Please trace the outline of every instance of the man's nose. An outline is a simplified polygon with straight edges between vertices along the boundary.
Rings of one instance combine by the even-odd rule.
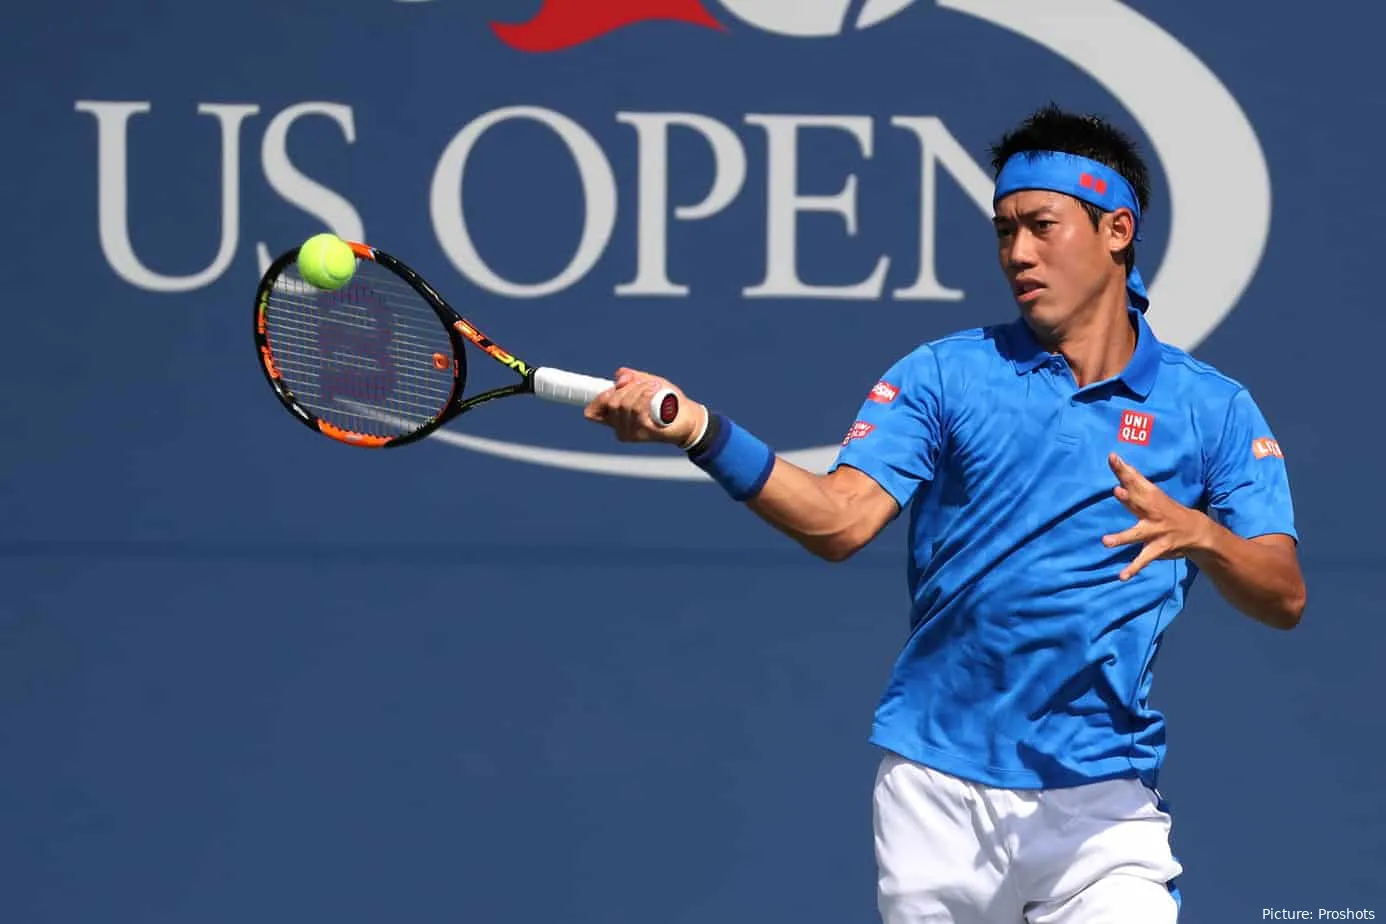
[[[1035,265],[1036,259],[1035,238],[1029,231],[1020,227],[1012,236],[1005,254],[1006,266],[1016,269],[1028,268]]]

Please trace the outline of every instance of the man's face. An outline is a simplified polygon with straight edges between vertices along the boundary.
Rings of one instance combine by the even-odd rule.
[[[1010,194],[997,203],[993,222],[996,231],[1000,264],[1023,315],[1039,331],[1061,331],[1077,314],[1091,308],[1105,289],[1113,284],[1118,269],[1113,257],[1130,239],[1120,227],[1114,228],[1112,214],[1104,215],[1096,229],[1079,200],[1063,194],[1041,190],[1025,190]]]

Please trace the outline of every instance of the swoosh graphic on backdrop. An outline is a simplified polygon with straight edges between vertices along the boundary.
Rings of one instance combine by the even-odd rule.
[[[721,30],[722,26],[702,5],[700,0],[568,0],[546,0],[538,14],[525,23],[514,24],[492,23],[492,28],[501,41],[513,48],[531,53],[556,51],[584,43],[633,23],[652,20],[676,21]]]

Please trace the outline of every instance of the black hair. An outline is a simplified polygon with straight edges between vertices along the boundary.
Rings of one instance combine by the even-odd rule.
[[[1143,216],[1148,208],[1150,191],[1148,170],[1135,142],[1127,135],[1099,116],[1066,112],[1052,102],[1031,115],[1016,128],[1008,132],[990,148],[994,175],[998,175],[1007,161],[1016,154],[1043,151],[1057,151],[1088,158],[1114,170],[1132,185]],[[1097,206],[1081,202],[1096,229],[1104,212]],[[1128,272],[1135,262],[1134,243],[1126,249],[1125,261]]]

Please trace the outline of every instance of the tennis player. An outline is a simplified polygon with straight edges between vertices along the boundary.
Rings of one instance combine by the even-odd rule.
[[[1279,445],[1252,396],[1239,383],[1157,339],[1143,317],[1149,304],[1133,253],[1149,194],[1147,171],[1130,139],[1102,120],[1049,107],[1032,115],[993,147],[996,252],[1021,316],[1013,322],[962,332],[917,346],[892,366],[869,392],[828,475],[811,474],[779,458],[747,428],[692,401],[667,431],[651,425],[645,405],[665,380],[628,368],[584,412],[626,441],[676,442],[736,500],[825,560],[841,561],[860,549],[905,508],[909,510],[910,631],[874,716],[872,741],[884,751],[873,792],[879,911],[886,924],[1169,924],[1180,908],[1169,816],[1155,785],[1165,752],[1165,719],[1148,703],[1155,655],[1201,571],[1233,606],[1268,626],[1287,630],[1299,622],[1305,601],[1287,472]]]

